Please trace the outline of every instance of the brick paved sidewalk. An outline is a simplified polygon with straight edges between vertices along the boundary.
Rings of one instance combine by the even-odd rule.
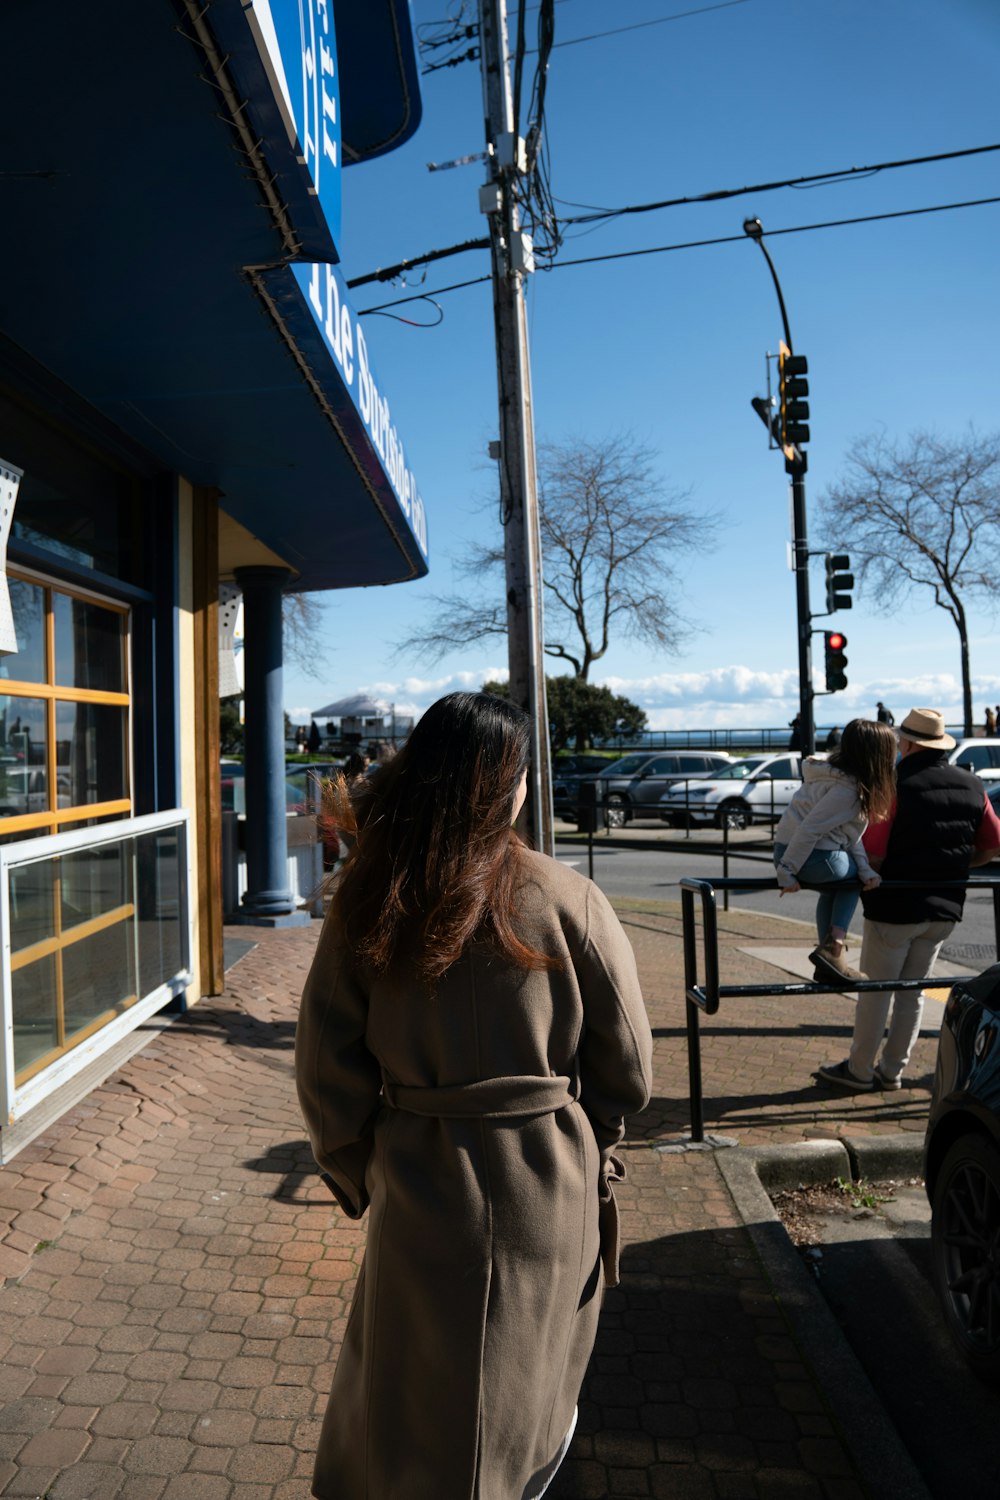
[[[291,1065],[295,1009],[318,932],[250,930],[258,945],[230,971],[226,996],[200,1005],[149,1044],[114,1077],[0,1171],[0,1203],[6,1228],[0,1240],[0,1495],[68,1500],[307,1500],[316,1434],[364,1243],[364,1229],[340,1217],[315,1175],[294,1099]],[[677,907],[631,902],[619,906],[637,953],[656,1036],[656,1097],[626,1143],[631,1179],[620,1194],[626,1240],[622,1286],[608,1295],[572,1453],[552,1493],[569,1500],[647,1496],[696,1500],[855,1500],[865,1492],[827,1415],[823,1394],[789,1333],[711,1154],[668,1155],[651,1148],[687,1127],[680,926]],[[915,1088],[891,1096],[838,1098],[817,1089],[808,1076],[817,1063],[844,1055],[850,1004],[838,996],[812,1000],[732,1002],[703,1028],[706,1128],[754,1143],[824,1134],[922,1128],[933,1046],[919,1043]],[[738,912],[719,915],[725,977],[755,978],[768,971],[740,950],[759,942],[809,942],[801,926]]]

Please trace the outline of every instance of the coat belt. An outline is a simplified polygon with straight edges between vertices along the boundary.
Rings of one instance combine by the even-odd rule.
[[[417,1087],[398,1084],[383,1072],[383,1100],[388,1107],[424,1116],[444,1118],[509,1118],[537,1116],[558,1111],[580,1098],[580,1079],[567,1076],[542,1077],[526,1075],[497,1077],[467,1084],[442,1087]]]

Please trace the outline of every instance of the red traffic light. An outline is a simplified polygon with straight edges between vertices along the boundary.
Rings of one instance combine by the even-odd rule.
[[[826,641],[828,649],[835,651],[841,651],[846,644],[846,637],[840,633],[834,632],[829,632],[826,636]]]

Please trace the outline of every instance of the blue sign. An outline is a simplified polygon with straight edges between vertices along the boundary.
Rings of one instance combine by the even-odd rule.
[[[335,241],[339,243],[341,211],[341,131],[338,74],[332,0],[252,0],[247,13],[273,71],[274,80],[290,117],[290,133],[309,174]]]
[[[342,152],[338,62],[332,0],[216,0],[206,14],[223,50],[273,178],[274,187],[286,208],[306,259],[337,259],[341,225],[341,188]]]
[[[327,350],[335,362],[342,384],[363,424],[366,435],[402,512],[425,558],[428,552],[426,513],[414,474],[407,461],[404,448],[392,418],[389,401],[370,363],[364,330],[350,302],[344,279],[332,264],[298,265],[289,268],[307,304]]]

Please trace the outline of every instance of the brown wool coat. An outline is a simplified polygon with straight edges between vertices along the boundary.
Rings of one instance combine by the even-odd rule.
[[[556,1455],[569,1426],[597,1329],[602,1261],[614,1262],[617,1224],[607,1178],[617,1172],[611,1153],[624,1132],[623,1117],[644,1107],[650,1090],[651,1038],[630,946],[607,900],[591,882],[544,856],[524,850],[518,934],[564,963],[560,971],[525,971],[474,943],[428,995],[418,982],[367,980],[352,968],[328,922],[303,995],[296,1042],[297,1087],[315,1155],[350,1218],[370,1210],[368,1242],[319,1444],[313,1492],[320,1500],[521,1500],[532,1480]]]

